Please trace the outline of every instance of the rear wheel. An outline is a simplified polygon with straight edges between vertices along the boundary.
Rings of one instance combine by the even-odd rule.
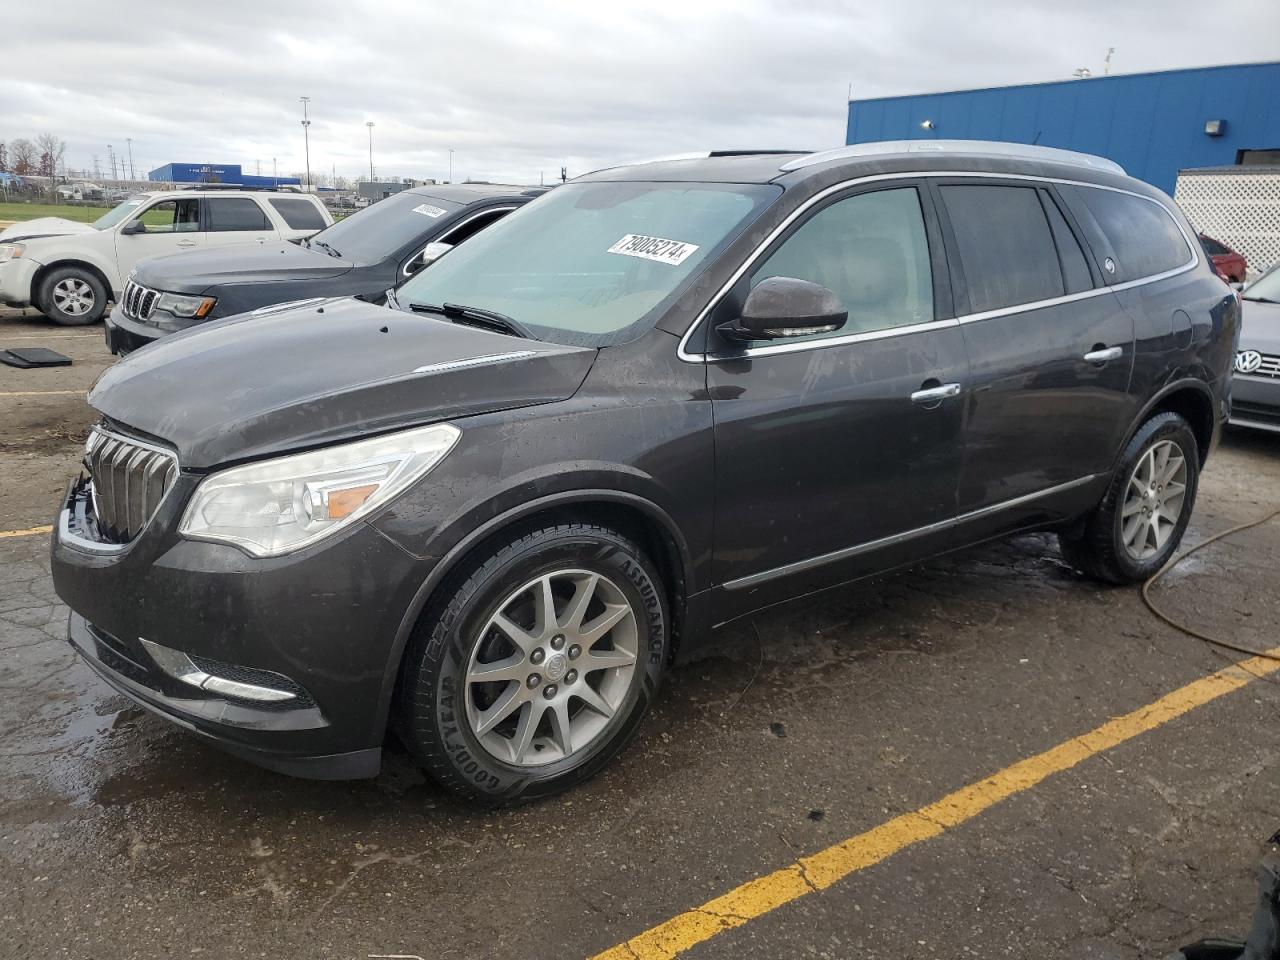
[[[1127,446],[1103,500],[1085,522],[1082,535],[1060,537],[1063,553],[1067,560],[1094,578],[1117,584],[1144,581],[1162,567],[1175,552],[1189,521],[1197,490],[1200,459],[1196,437],[1187,422],[1177,413],[1161,413],[1144,422]]]
[[[105,286],[99,278],[91,272],[78,267],[61,267],[53,270],[43,279],[38,295],[38,305],[45,316],[57,324],[71,326],[92,324],[101,319],[105,311],[108,295]]]
[[[409,749],[438,780],[455,791],[491,803],[507,803],[550,795],[589,778],[628,742],[658,688],[669,651],[669,619],[658,573],[640,549],[615,531],[587,524],[565,524],[536,529],[481,556],[446,585],[444,603],[425,617],[406,656],[399,699],[399,730]]]

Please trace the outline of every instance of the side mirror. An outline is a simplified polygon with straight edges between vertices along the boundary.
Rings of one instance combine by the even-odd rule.
[[[124,226],[120,231],[121,235],[131,235],[142,234],[146,232],[146,226],[141,220],[135,219]]]
[[[797,278],[773,277],[761,281],[750,293],[743,307],[741,318],[718,327],[719,332],[731,340],[742,341],[784,339],[834,331],[844,326],[849,313],[835,294],[824,286]]]
[[[428,244],[421,253],[410,261],[406,268],[406,273],[410,274],[422,269],[438,260],[454,248],[454,244],[440,241],[435,241]]]

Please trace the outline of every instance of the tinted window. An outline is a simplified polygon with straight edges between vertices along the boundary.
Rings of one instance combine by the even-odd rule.
[[[1084,252],[1079,242],[1053,199],[1047,195],[1042,194],[1046,212],[1049,218],[1053,236],[1060,260],[1067,293],[1076,293],[1093,288],[1093,282]]]
[[[272,230],[265,213],[253,199],[245,197],[221,197],[208,199],[209,221],[206,229],[211,232],[252,231]]]
[[[306,230],[321,230],[327,225],[322,215],[315,205],[308,200],[298,198],[274,199],[269,200],[271,205],[282,217],[291,229]]]
[[[1114,282],[1122,282],[1158,274],[1185,265],[1192,256],[1183,234],[1167,211],[1156,202],[1128,194],[1092,188],[1080,188],[1079,193],[1113,249],[1117,268]]]
[[[1205,235],[1201,235],[1200,239],[1207,253],[1217,256],[1229,254],[1231,251],[1221,243]]]
[[[361,263],[375,263],[400,252],[408,244],[427,241],[436,235],[442,222],[462,208],[460,204],[406,190],[376,202],[326,228],[311,240],[324,242],[328,248],[349,259]]]
[[[1063,278],[1052,234],[1035,188],[988,185],[956,185],[941,187],[954,233],[972,311],[977,313],[1058,297],[1064,294]]]
[[[750,276],[751,287],[770,277],[794,277],[823,285],[835,293],[850,315],[843,329],[814,337],[837,336],[932,321],[934,317],[932,281],[928,243],[918,193],[913,187],[857,195],[832,203],[805,222]]]

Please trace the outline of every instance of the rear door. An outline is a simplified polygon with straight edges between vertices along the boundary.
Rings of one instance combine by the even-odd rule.
[[[206,242],[208,246],[217,246],[253,242],[261,243],[279,238],[279,233],[257,199],[249,196],[227,196],[223,197],[209,197],[204,200]]]
[[[1033,515],[1076,503],[1109,470],[1119,442],[1133,415],[1129,387],[1133,359],[1134,323],[1113,294],[1103,286],[1101,275],[1063,203],[1050,185],[1025,180],[943,179],[933,184],[941,210],[964,338],[972,366],[965,432],[966,442],[959,487],[960,515],[982,511],[1015,526]]]

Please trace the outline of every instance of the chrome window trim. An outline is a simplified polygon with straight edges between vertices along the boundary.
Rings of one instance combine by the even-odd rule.
[[[698,314],[678,342],[677,358],[692,363],[710,363],[835,346],[915,333],[1041,309],[1161,281],[1193,269],[1200,264],[1200,253],[1184,226],[1159,200],[1125,189],[1066,178],[992,172],[956,171],[918,171],[865,176],[842,181],[815,194],[793,211],[761,241]],[[1175,223],[1192,257],[1181,266],[1162,273],[1053,298],[940,320],[795,343],[774,343],[745,348],[730,354],[699,353],[688,350],[689,340],[726,295],[758,261],[766,249],[812,208],[835,194],[863,185],[886,181],[952,178],[1015,180],[1036,183],[1052,183],[1117,192],[1145,200],[1157,206]]]
[[[420,250],[405,261],[405,265],[401,269],[401,275],[408,278],[418,271],[408,272],[408,266],[425,253],[426,247],[431,243],[442,242],[449,243],[448,236],[479,217],[496,212],[503,212],[510,213],[520,208],[519,203],[508,206],[497,205],[479,210],[453,224],[446,232],[435,240],[430,241]]]
[[[794,562],[726,582],[722,585],[725,590],[734,591],[750,588],[772,580],[902,543],[933,533],[940,532],[983,517],[1092,482],[1104,474],[1093,474],[961,514],[944,520],[838,550]]]

